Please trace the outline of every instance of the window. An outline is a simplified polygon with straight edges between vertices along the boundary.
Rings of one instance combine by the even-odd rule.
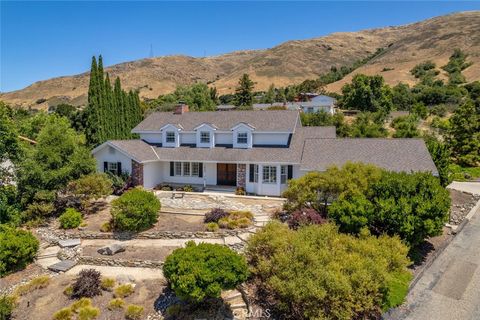
[[[182,162],[175,162],[175,176],[182,176]]]
[[[288,171],[287,169],[288,167],[284,165],[282,166],[281,167],[281,184],[286,184],[287,182],[287,175]]]
[[[308,107],[307,109],[307,113],[313,113],[314,112],[314,108],[312,107]]]
[[[108,164],[107,168],[108,172],[112,173],[113,174],[117,174],[118,172],[118,166],[116,162],[108,162]]]
[[[201,168],[200,170],[201,163],[195,162],[174,162],[174,175],[177,176],[184,176],[201,177]]]
[[[277,170],[276,166],[264,166],[263,169],[263,183],[269,183],[273,184],[277,182],[277,178],[276,176]]]
[[[171,131],[167,131],[169,132],[166,132],[166,142],[169,143],[175,143],[175,132]]]
[[[258,165],[254,165],[254,171],[253,178],[253,182],[257,183],[258,181],[259,166]]]
[[[240,144],[247,144],[248,142],[248,133],[246,132],[239,132],[237,135],[237,143]]]
[[[200,143],[210,143],[210,132],[206,131],[202,131],[201,133],[200,131]]]
[[[201,164],[197,162],[193,162],[195,163],[192,163],[192,168],[191,172],[192,176],[199,176],[199,167]]]

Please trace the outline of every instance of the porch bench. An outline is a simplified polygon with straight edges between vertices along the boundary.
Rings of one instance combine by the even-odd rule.
[[[186,192],[180,191],[172,191],[172,199],[180,199],[184,197],[185,193]]]

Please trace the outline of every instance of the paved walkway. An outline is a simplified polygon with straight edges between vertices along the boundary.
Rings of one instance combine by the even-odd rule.
[[[400,319],[423,320],[427,319],[444,320],[469,320],[480,319],[480,208],[477,207],[476,212],[463,229],[425,272],[419,281],[408,295],[406,303],[386,319]]]
[[[480,182],[459,182],[455,181],[446,187],[448,188],[466,192],[473,194],[480,194]]]
[[[83,265],[77,265],[65,273],[71,275],[76,275],[83,269],[94,269],[101,272],[102,276],[110,277],[114,277],[125,276],[130,278],[136,281],[144,280],[157,279],[164,279],[163,272],[159,269],[144,268],[130,267],[115,267],[105,266]]]

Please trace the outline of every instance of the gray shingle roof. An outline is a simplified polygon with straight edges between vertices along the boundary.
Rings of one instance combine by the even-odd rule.
[[[438,172],[422,139],[386,139],[364,138],[353,138],[351,139],[306,139],[301,160],[301,169],[310,171],[313,170],[324,171],[328,166],[335,165],[340,166],[348,162],[361,162],[373,164],[385,169],[393,171],[429,171],[436,176]]]
[[[152,146],[142,140],[137,139],[135,140],[110,140],[106,143],[110,144],[120,150],[129,155],[139,162],[157,161],[158,159],[156,155]]]
[[[151,114],[133,129],[132,132],[147,131],[156,131],[168,124],[180,125],[186,131],[192,131],[194,128],[203,123],[211,123],[223,131],[229,130],[236,125],[241,122],[247,123],[254,127],[259,131],[280,132],[292,132],[296,125],[299,115],[298,111],[282,110],[273,110],[271,111],[243,111],[221,112],[187,112],[183,114],[175,114],[168,112],[156,112]]]

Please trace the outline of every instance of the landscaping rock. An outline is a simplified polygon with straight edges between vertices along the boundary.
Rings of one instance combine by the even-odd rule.
[[[63,260],[48,267],[49,270],[56,272],[65,272],[72,268],[72,267],[76,265],[76,262],[71,260]]]
[[[103,255],[113,255],[120,252],[124,252],[126,250],[126,246],[123,244],[119,243],[115,243],[101,248],[97,250],[97,252]]]
[[[60,240],[59,239],[58,244],[59,246],[63,248],[68,247],[72,247],[79,246],[81,243],[79,238],[74,239]]]

